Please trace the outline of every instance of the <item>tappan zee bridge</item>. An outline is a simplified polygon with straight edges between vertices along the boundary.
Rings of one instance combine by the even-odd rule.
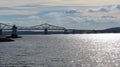
[[[63,33],[67,33],[67,32],[72,30],[68,29],[64,28],[66,27],[62,27],[54,25],[53,25],[46,23],[34,26],[28,26],[30,27],[26,26],[28,27],[22,26],[10,25],[8,24],[0,23],[0,35],[2,35],[4,29],[5,30],[12,30],[12,27],[15,26],[17,27],[17,31],[26,30],[42,30],[44,34],[48,34],[49,32],[49,30],[56,31],[62,31]]]

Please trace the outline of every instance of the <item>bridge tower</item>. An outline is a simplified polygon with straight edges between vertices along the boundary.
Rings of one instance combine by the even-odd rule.
[[[48,29],[44,29],[44,34],[48,34]]]
[[[16,25],[13,25],[12,30],[12,32],[11,37],[15,38],[18,37],[17,33],[17,29]]]
[[[2,29],[0,29],[0,35],[2,35]]]

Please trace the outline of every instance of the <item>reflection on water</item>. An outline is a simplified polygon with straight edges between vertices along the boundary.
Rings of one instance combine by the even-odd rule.
[[[0,43],[0,67],[120,67],[120,34],[78,34],[72,35],[72,34],[70,35],[28,35],[24,35],[23,38],[19,39],[15,39],[17,40],[14,42],[4,43]]]

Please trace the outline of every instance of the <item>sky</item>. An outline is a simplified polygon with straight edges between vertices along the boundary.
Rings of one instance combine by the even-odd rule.
[[[47,23],[55,25],[64,27],[69,29],[73,28],[78,29],[104,29],[114,27],[120,27],[120,0],[0,0],[0,23],[13,24],[15,24],[21,26],[30,26],[39,25],[45,23]]]

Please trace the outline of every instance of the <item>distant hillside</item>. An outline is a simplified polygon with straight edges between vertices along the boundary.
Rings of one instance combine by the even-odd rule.
[[[104,30],[120,30],[120,27],[115,27],[113,28],[109,28]]]
[[[120,33],[120,27],[116,27],[112,28],[109,28],[101,31],[108,32],[108,33],[111,32],[116,33]]]

